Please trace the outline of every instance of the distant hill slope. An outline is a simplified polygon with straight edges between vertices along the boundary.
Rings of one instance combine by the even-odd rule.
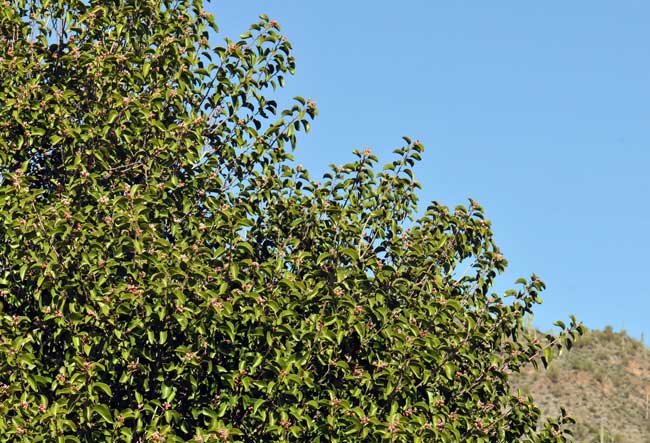
[[[625,332],[617,333],[608,327],[603,331],[590,331],[577,342],[571,351],[566,352],[553,362],[545,372],[542,367],[537,371],[531,368],[519,374],[513,374],[513,385],[532,395],[544,414],[556,417],[559,413],[559,406],[563,405],[577,422],[574,428],[574,437],[576,443],[650,443],[650,351],[640,342],[629,337]]]

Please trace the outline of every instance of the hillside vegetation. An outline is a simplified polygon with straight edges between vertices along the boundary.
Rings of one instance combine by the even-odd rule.
[[[518,374],[513,374],[513,383],[525,393],[531,393],[545,416],[556,416],[561,405],[565,406],[569,414],[575,418],[577,423],[573,427],[575,443],[609,442],[624,443],[650,443],[650,353],[642,343],[630,337],[624,332],[616,333],[608,326],[604,331],[590,331],[577,341],[572,349],[553,361],[547,370],[530,368]]]

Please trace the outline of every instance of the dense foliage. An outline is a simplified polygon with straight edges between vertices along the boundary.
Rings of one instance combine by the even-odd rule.
[[[582,328],[575,322],[550,343],[541,344],[526,335],[521,318],[538,302],[543,283],[535,277],[511,293],[511,303],[488,293],[496,274],[506,266],[477,202],[451,210],[434,202],[416,219],[416,184],[410,168],[420,157],[422,145],[407,139],[394,160],[378,172],[371,151],[356,152],[355,162],[333,168],[319,184],[291,160],[296,131],[305,130],[317,111],[313,102],[298,98],[292,108],[281,111],[268,95],[294,70],[294,59],[277,23],[264,16],[239,40],[212,47],[216,26],[200,0],[68,0],[13,0],[0,5],[0,442],[208,441],[231,442],[460,442],[565,441],[561,419],[537,429],[539,411],[530,398],[510,392],[507,375],[533,360],[549,361],[554,351],[570,343]]]

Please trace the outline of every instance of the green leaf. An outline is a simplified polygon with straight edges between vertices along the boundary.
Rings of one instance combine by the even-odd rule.
[[[101,405],[96,405],[92,407],[92,410],[101,416],[105,421],[109,423],[113,423],[113,418],[111,414],[110,410],[107,405],[99,404]]]
[[[102,391],[106,395],[110,397],[112,397],[112,392],[110,386],[102,382],[95,382],[91,385],[93,390],[97,390],[98,389]]]
[[[163,384],[162,387],[162,397],[163,399],[167,399],[172,392],[172,388],[169,386]]]
[[[114,123],[119,114],[116,110],[111,110],[108,115],[106,121],[109,125],[110,124]]]
[[[448,379],[453,379],[455,375],[456,368],[453,363],[449,362],[448,362],[444,364],[444,371],[447,378]]]

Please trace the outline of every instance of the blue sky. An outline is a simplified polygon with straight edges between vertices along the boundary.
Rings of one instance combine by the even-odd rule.
[[[301,137],[295,156],[317,176],[330,164],[352,161],[351,150],[371,147],[383,163],[392,160],[391,151],[400,146],[402,134],[421,140],[426,148],[423,161],[414,169],[422,185],[421,206],[434,199],[450,206],[467,203],[468,196],[480,201],[493,224],[496,240],[511,265],[496,289],[506,290],[516,278],[536,272],[548,285],[535,315],[534,325],[544,330],[573,313],[589,327],[601,329],[607,324],[636,336],[650,333],[650,323],[645,321],[650,303],[649,270],[650,234],[650,74],[650,3],[646,0],[587,0],[534,2],[500,1],[466,1],[442,2],[427,0],[380,1],[216,0],[209,5],[224,35],[236,37],[263,12],[279,22],[294,47],[298,68],[280,97],[300,95],[316,100],[320,113],[307,136]]]

